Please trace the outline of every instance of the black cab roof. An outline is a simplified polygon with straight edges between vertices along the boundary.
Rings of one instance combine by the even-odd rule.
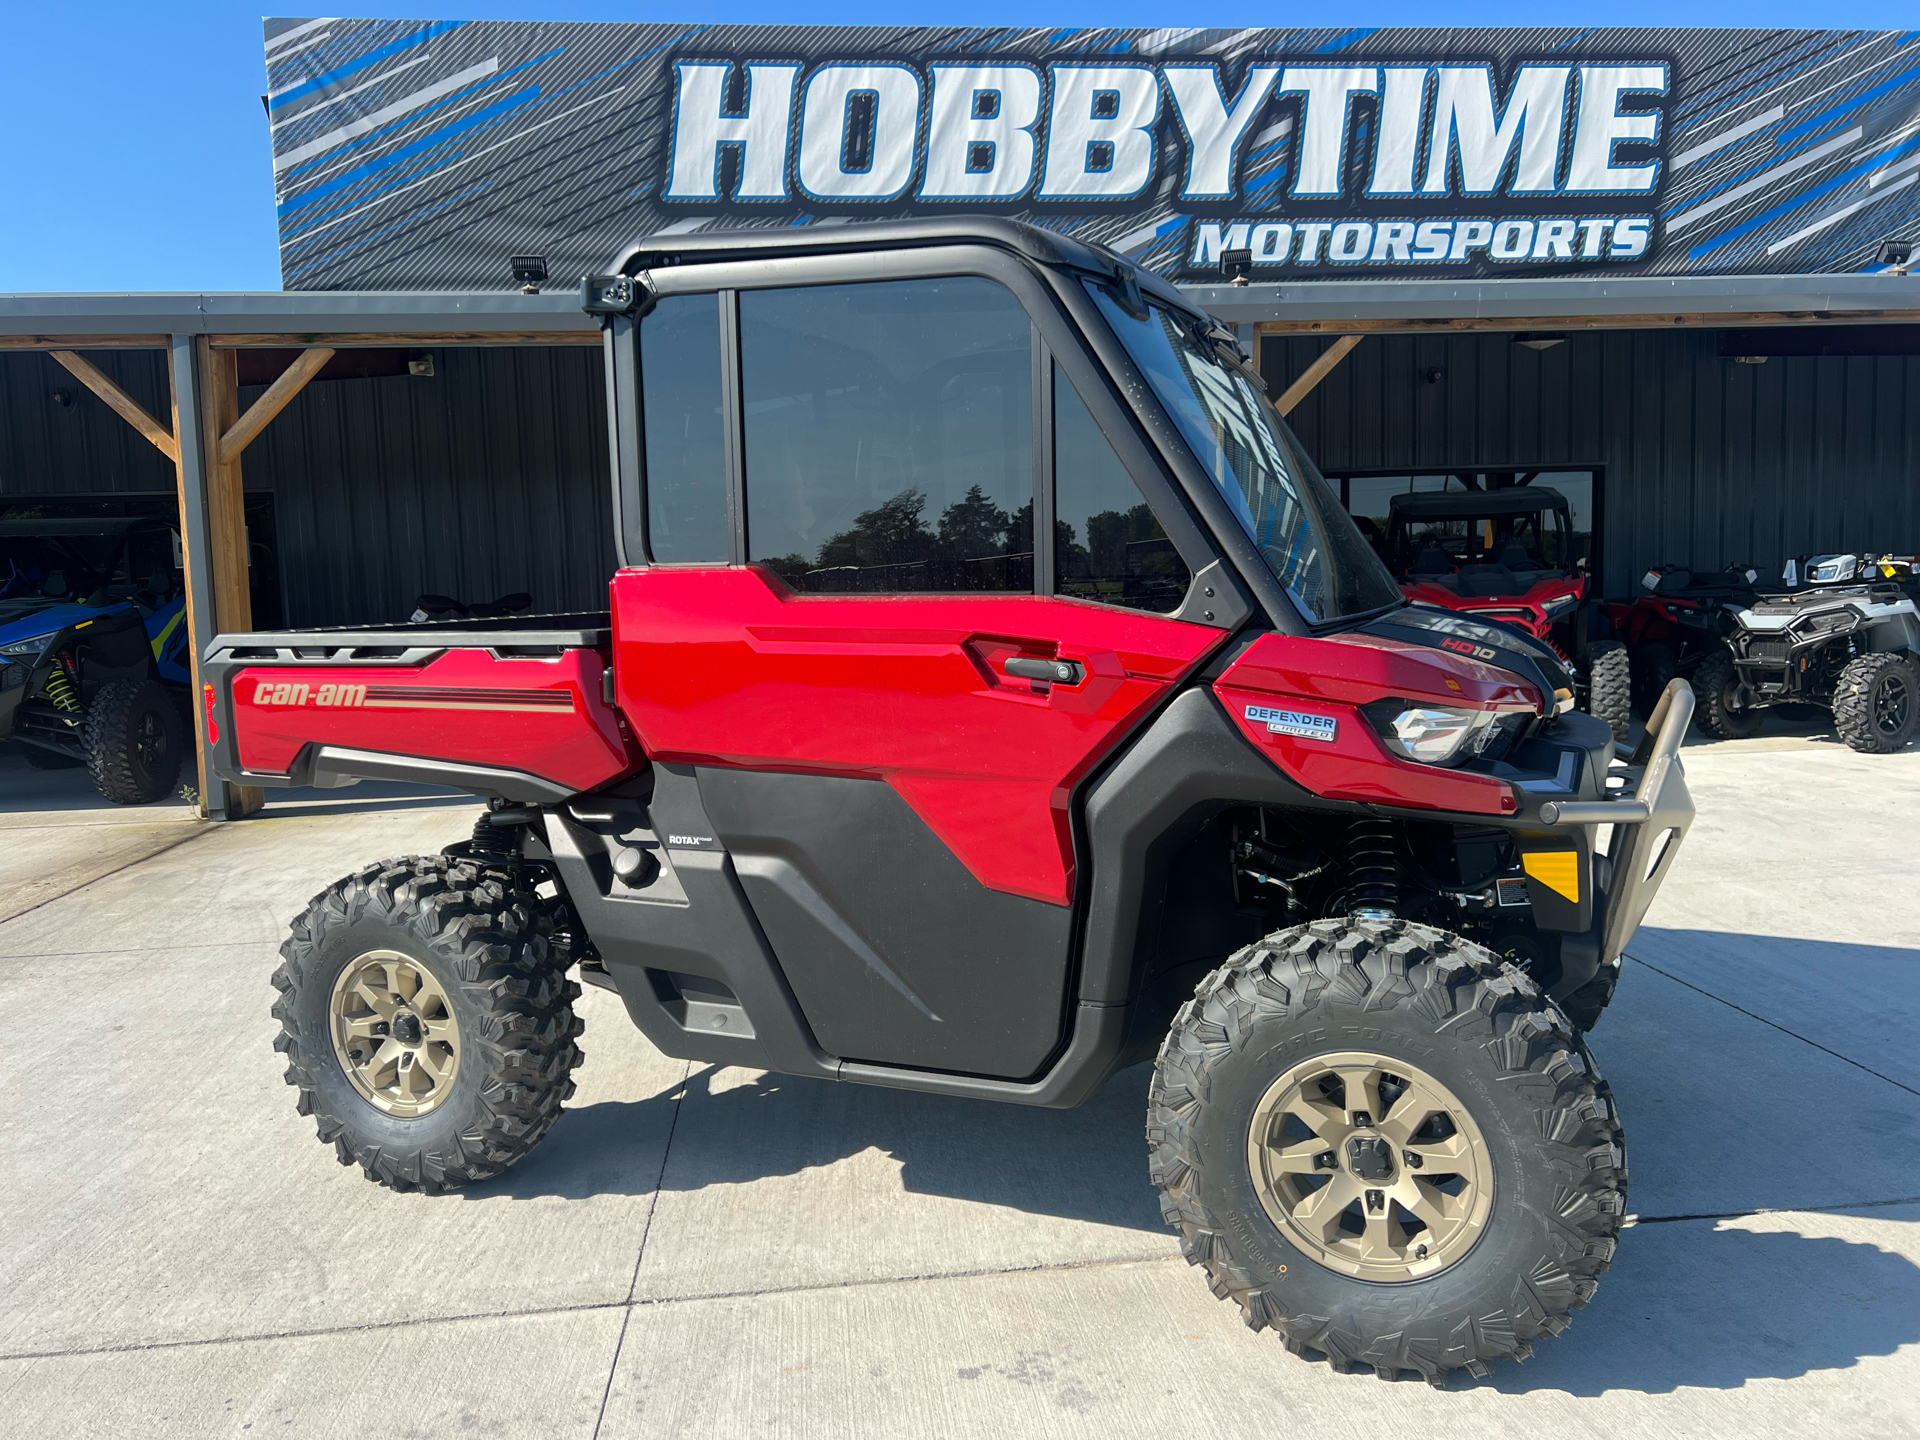
[[[961,244],[984,244],[1006,249],[1038,264],[1083,271],[1105,280],[1132,279],[1155,300],[1195,314],[1193,304],[1160,275],[1103,246],[1022,222],[999,217],[974,215],[851,222],[831,225],[734,227],[691,233],[664,233],[643,237],[620,253],[613,272],[622,275],[676,265]]]
[[[48,517],[0,520],[0,537],[20,536],[54,538],[109,538],[121,536],[138,527],[159,527],[168,524],[165,520],[149,516],[117,517]]]
[[[1389,512],[1391,519],[1484,517],[1534,513],[1549,509],[1567,512],[1571,509],[1565,494],[1547,487],[1522,486],[1490,491],[1458,491],[1403,493],[1390,497]]]

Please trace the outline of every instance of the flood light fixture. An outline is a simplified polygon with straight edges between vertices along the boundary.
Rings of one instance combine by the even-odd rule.
[[[539,294],[539,285],[548,278],[549,271],[545,257],[541,255],[519,255],[511,257],[512,278],[520,285],[522,293],[530,295]]]

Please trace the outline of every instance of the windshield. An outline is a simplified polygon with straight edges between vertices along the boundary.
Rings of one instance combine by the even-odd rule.
[[[1494,515],[1420,516],[1396,513],[1389,558],[1394,570],[1418,578],[1489,566],[1520,573],[1566,567],[1570,544],[1565,513],[1544,507],[1538,511]]]
[[[1317,623],[1377,610],[1402,600],[1400,589],[1271,406],[1258,383],[1233,359],[1220,353],[1194,321],[1153,304],[1146,319],[1136,319],[1116,303],[1103,287],[1089,283],[1089,291],[1264,559],[1306,618]]]
[[[24,535],[0,536],[0,597],[10,600],[61,602],[76,600],[93,592],[105,580],[112,567],[117,537],[55,537]]]

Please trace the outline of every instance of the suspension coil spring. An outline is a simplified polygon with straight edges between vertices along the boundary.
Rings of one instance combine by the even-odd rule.
[[[1350,881],[1351,907],[1355,914],[1393,915],[1399,903],[1399,866],[1396,857],[1391,822],[1378,818],[1362,818],[1352,822],[1346,837],[1345,858]]]
[[[82,708],[74,686],[67,656],[63,653],[55,658],[45,685],[45,694],[55,708],[68,713],[76,713]]]
[[[471,836],[470,853],[476,858],[510,860],[518,858],[520,827],[494,825],[491,812],[476,820]]]

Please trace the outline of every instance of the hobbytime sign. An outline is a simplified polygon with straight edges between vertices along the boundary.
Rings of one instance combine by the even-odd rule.
[[[985,212],[1023,220],[1113,248],[1175,280],[1218,280],[1223,251],[1251,251],[1251,279],[1828,273],[1873,269],[1880,245],[1920,230],[1920,32],[1639,28],[1021,28],[375,20],[326,17],[266,21],[267,95],[284,284],[291,289],[497,289],[511,285],[510,256],[543,255],[554,277],[595,273],[641,236]]]
[[[1258,59],[1234,69],[1206,62],[1104,63],[920,62],[866,59],[820,63],[690,58],[674,60],[672,126],[658,193],[668,205],[711,210],[869,213],[960,208],[1078,217],[1093,209],[1137,210],[1149,196],[1162,197],[1191,218],[1186,267],[1216,269],[1223,249],[1250,249],[1255,267],[1414,267],[1467,262],[1635,262],[1648,254],[1670,75],[1666,62],[1491,64],[1361,64]]]

